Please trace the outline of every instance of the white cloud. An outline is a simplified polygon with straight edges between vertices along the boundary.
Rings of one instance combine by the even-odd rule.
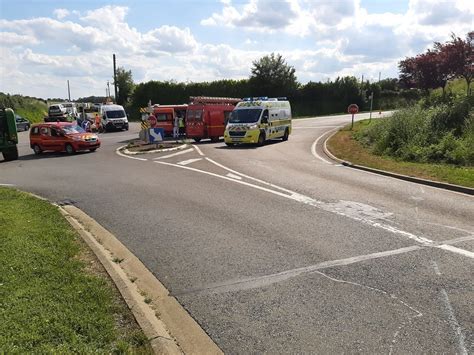
[[[61,20],[62,19],[70,15],[70,11],[66,9],[61,8],[53,10],[53,14],[57,17],[56,18]]]

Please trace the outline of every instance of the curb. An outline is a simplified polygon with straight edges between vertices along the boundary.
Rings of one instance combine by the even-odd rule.
[[[126,146],[122,146],[117,149],[121,150],[123,149],[123,153],[129,155],[134,155],[149,154],[162,152],[166,152],[180,150],[184,149],[189,145],[185,143],[180,146],[171,148],[157,149],[148,151],[138,152],[134,152],[130,151],[126,148],[123,147],[127,147]]]
[[[355,164],[348,161],[342,160],[338,158],[331,153],[327,147],[327,142],[339,131],[337,130],[325,139],[323,146],[323,150],[326,155],[331,159],[347,167],[377,174],[394,178],[433,187],[461,193],[469,195],[474,195],[474,188],[465,187],[463,186],[446,183],[425,179],[410,176],[377,169]]]
[[[189,354],[193,353],[206,354],[224,354],[197,323],[158,280],[133,253],[128,250],[117,238],[80,209],[71,205],[57,206],[66,219],[85,241],[97,257],[108,273],[142,329],[149,340],[154,352],[158,354]]]

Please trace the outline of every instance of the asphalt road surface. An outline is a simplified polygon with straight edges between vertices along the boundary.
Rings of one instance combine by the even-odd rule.
[[[351,169],[333,162],[322,152],[322,144],[331,130],[351,120],[347,115],[293,120],[294,131],[287,142],[276,141],[261,147],[226,147],[223,142],[213,143],[204,141],[176,154],[172,152],[131,157],[118,156],[115,150],[137,135],[138,125],[132,125],[131,131],[101,134],[103,146],[95,153],[34,155],[29,147],[27,132],[20,134],[20,161],[0,162],[0,184],[11,184],[54,201],[75,204],[116,235],[161,281],[226,353],[334,353],[349,352],[378,353],[472,353],[474,338],[474,201],[474,197]]]

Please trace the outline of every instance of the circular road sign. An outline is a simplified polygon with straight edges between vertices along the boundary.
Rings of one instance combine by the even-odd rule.
[[[157,122],[157,120],[155,116],[154,115],[150,115],[147,120],[148,120],[149,123],[151,128],[154,128],[156,126]]]
[[[355,114],[359,112],[359,108],[358,105],[354,104],[350,104],[352,105],[349,105],[347,111],[348,109],[348,113],[353,114]]]

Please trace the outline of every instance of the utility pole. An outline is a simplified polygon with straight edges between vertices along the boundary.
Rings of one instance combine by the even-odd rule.
[[[107,83],[107,87],[108,93],[107,97],[110,97],[110,84],[108,80]]]
[[[378,83],[380,83],[381,76],[381,72],[379,72]]]
[[[116,70],[116,57],[114,53],[113,55],[113,61],[114,79],[114,85],[115,101],[117,104],[117,87]]]
[[[67,80],[68,92],[68,97],[69,103],[71,101],[70,88],[69,80]]]
[[[371,121],[372,116],[373,100],[373,96],[374,96],[373,92],[371,92],[370,99],[370,114],[369,121]]]

